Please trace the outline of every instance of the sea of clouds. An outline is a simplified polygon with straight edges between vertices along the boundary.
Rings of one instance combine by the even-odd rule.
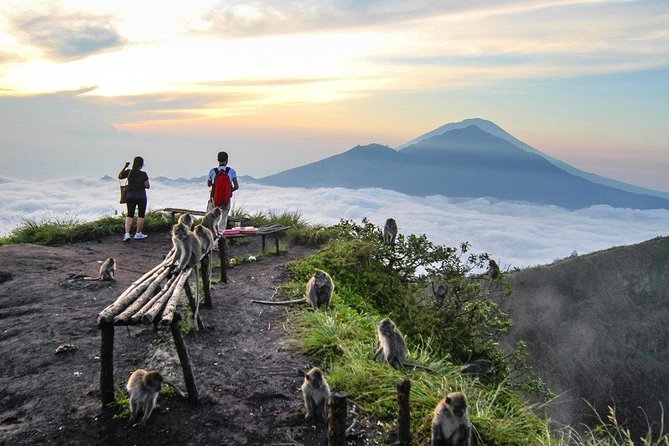
[[[474,199],[455,199],[442,196],[416,197],[381,189],[366,189],[354,190],[341,188],[323,189],[283,188],[243,183],[233,197],[233,207],[252,213],[259,211],[298,211],[310,224],[335,224],[342,218],[358,221],[365,217],[381,227],[388,217],[396,218],[401,233],[426,234],[434,243],[457,247],[462,241],[469,241],[474,252],[488,252],[503,267],[522,267],[548,263],[576,252],[583,254],[611,247],[636,243],[669,234],[669,211],[620,209],[607,206],[597,206],[571,211],[554,206],[541,206],[525,203],[514,203],[482,198]],[[0,177],[0,236],[6,235],[26,220],[38,222],[51,219],[74,219],[85,221],[124,212],[125,205],[118,204],[119,189],[117,180],[78,177],[36,181]],[[149,209],[172,207],[204,210],[208,195],[206,184],[156,179],[151,179],[152,187],[149,191]]]

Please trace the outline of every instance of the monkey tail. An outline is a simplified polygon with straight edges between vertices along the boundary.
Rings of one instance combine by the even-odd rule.
[[[279,302],[273,301],[251,300],[252,303],[254,303],[266,305],[290,305],[302,303],[306,303],[306,298],[302,298],[300,299],[288,301],[277,301]]]
[[[193,317],[193,321],[195,329],[197,332],[199,329],[199,325],[198,321],[199,317],[199,306],[200,302],[199,293],[199,283],[198,270],[198,266],[196,263],[195,268],[196,293],[195,300],[195,309]]]

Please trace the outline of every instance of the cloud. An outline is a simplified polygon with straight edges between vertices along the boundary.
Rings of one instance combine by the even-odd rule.
[[[50,58],[60,61],[70,61],[84,58],[94,54],[122,47],[125,42],[112,23],[112,17],[108,15],[81,12],[77,13],[68,13],[61,11],[53,11],[49,13],[25,12],[15,15],[12,20],[13,28],[19,32],[23,41],[44,51]]]
[[[342,188],[323,189],[280,188],[243,183],[233,198],[233,207],[252,213],[259,211],[297,211],[312,224],[335,224],[342,218],[358,221],[366,217],[379,226],[390,216],[396,218],[401,233],[425,233],[435,243],[452,246],[468,240],[475,252],[489,252],[503,267],[516,266],[520,267],[549,263],[558,258],[568,257],[574,250],[581,254],[616,246],[636,243],[667,234],[666,222],[669,218],[669,210],[644,211],[597,206],[575,211],[568,211],[557,207],[495,201],[487,199],[457,200],[442,196],[412,197],[396,192],[378,189],[351,190]],[[29,181],[0,177],[0,233],[7,233],[24,219],[63,218],[76,217],[84,221],[124,211],[124,206],[118,204],[118,185],[116,181],[81,178],[64,178],[55,180]],[[208,190],[205,185],[152,180],[152,187],[149,191],[149,209],[174,207],[203,210],[208,196]]]

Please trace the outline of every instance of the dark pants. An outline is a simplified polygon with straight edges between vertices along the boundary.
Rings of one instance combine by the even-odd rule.
[[[140,199],[128,197],[126,202],[127,210],[127,217],[133,218],[135,214],[135,209],[137,206],[138,212],[138,217],[144,219],[147,205],[147,198],[140,198]]]

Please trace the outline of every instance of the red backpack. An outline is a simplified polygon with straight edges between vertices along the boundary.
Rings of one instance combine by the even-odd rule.
[[[212,194],[214,206],[218,207],[222,205],[227,205],[230,203],[232,195],[232,186],[230,177],[228,175],[230,168],[226,167],[225,169],[219,170],[215,167],[216,173],[213,183]]]

